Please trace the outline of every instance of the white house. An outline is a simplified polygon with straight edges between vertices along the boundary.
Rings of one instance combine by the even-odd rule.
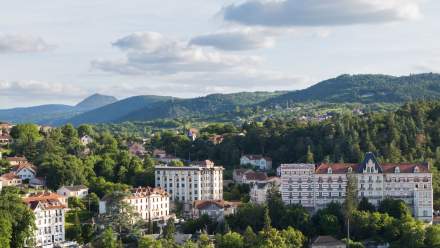
[[[64,186],[60,187],[57,191],[58,194],[66,198],[73,197],[75,197],[82,198],[88,195],[88,189],[86,186],[82,185],[76,185],[74,186]]]
[[[34,213],[35,217],[35,222],[36,228],[34,236],[35,244],[33,247],[50,248],[62,243],[65,241],[65,209],[68,207],[62,197],[57,194],[49,192],[44,192],[40,193],[32,194],[22,199]],[[25,245],[27,247],[31,246]]]
[[[0,131],[0,144],[1,146],[5,146],[11,143],[12,139],[10,135],[6,133],[1,133],[1,129]]]
[[[212,220],[219,221],[223,221],[224,217],[236,213],[238,206],[242,203],[238,202],[232,202],[221,200],[198,200],[194,201],[192,210],[193,218],[198,218],[203,215],[209,216]]]
[[[23,163],[27,163],[28,162],[26,158],[24,157],[20,157],[17,156],[13,157],[6,157],[6,160],[9,162],[11,166],[16,166]]]
[[[272,159],[268,157],[265,157],[261,155],[243,155],[240,159],[240,165],[251,165],[258,169],[263,170],[270,170],[272,167]]]
[[[11,172],[15,173],[20,179],[25,180],[30,180],[35,178],[37,173],[37,168],[33,165],[27,162],[23,163],[21,163],[17,165],[12,168]]]
[[[1,181],[3,186],[18,186],[22,184],[22,179],[21,179],[14,173],[13,172],[9,172],[9,173],[4,174],[0,176],[0,181]]]
[[[80,140],[81,144],[85,146],[86,146],[91,143],[93,142],[93,137],[92,139],[89,135],[85,135],[81,137]]]

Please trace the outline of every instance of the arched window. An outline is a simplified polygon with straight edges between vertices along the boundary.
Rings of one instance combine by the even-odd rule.
[[[400,168],[399,167],[395,167],[395,173],[400,173]]]
[[[414,169],[414,173],[418,173],[419,171],[419,167],[417,165]]]
[[[332,174],[332,168],[330,166],[327,171],[328,174]]]
[[[348,167],[348,172],[351,173],[352,173],[352,167]]]

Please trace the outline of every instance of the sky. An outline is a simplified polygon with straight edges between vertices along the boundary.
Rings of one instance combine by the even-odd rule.
[[[432,0],[193,0],[41,0],[37,1],[19,0],[0,0],[0,109],[52,103],[74,104],[94,93],[109,94],[119,99],[136,95],[169,95],[177,97],[195,97],[213,93],[227,93],[245,91],[266,91],[303,89],[320,81],[343,74],[353,74],[378,73],[398,76],[427,72],[440,72],[440,1]]]

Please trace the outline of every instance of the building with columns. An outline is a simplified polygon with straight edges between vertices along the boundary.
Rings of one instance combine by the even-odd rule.
[[[155,167],[155,186],[163,189],[170,194],[170,200],[174,201],[178,201],[186,203],[191,203],[196,200],[223,200],[223,167],[219,166],[215,166],[213,162],[209,160],[199,162],[195,162],[189,166],[169,166],[167,165]]]
[[[280,166],[281,176],[281,192],[283,201],[287,204],[300,204],[306,208],[319,209],[324,207],[331,202],[338,202],[342,203],[345,200],[348,175],[353,175],[357,185],[357,191],[359,199],[363,197],[367,198],[371,203],[377,206],[383,199],[390,198],[403,200],[411,209],[415,218],[426,221],[431,222],[433,217],[433,202],[432,175],[429,171],[429,164],[420,164],[404,163],[394,164],[388,163],[380,164],[375,157],[373,153],[367,153],[363,161],[359,164],[351,163],[336,163],[332,164],[326,163],[316,164],[283,164]]]

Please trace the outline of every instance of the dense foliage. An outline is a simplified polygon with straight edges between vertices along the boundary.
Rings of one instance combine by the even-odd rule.
[[[385,75],[370,74],[362,75],[343,75],[323,81],[306,89],[288,93],[278,97],[268,100],[267,104],[272,104],[290,102],[296,102],[319,101],[339,103],[348,102],[360,102],[364,103],[385,102],[403,103],[408,101],[432,99],[438,99],[440,96],[440,74],[428,73],[426,74],[419,74],[397,77]]]
[[[269,119],[263,122],[254,122],[243,125],[242,130],[246,135],[224,134],[224,141],[218,145],[214,145],[206,139],[199,139],[192,143],[184,136],[169,132],[155,137],[152,141],[152,146],[165,148],[168,152],[184,158],[203,159],[211,158],[218,164],[223,164],[227,169],[239,165],[239,159],[242,154],[262,154],[272,157],[275,165],[291,162],[319,162],[323,161],[338,162],[360,162],[366,152],[373,151],[381,162],[429,162],[435,177],[434,184],[436,199],[440,196],[438,175],[437,170],[440,166],[440,102],[428,102],[405,103],[398,111],[383,113],[371,113],[360,116],[342,115],[320,122],[306,122],[294,121],[288,122],[280,120]]]

